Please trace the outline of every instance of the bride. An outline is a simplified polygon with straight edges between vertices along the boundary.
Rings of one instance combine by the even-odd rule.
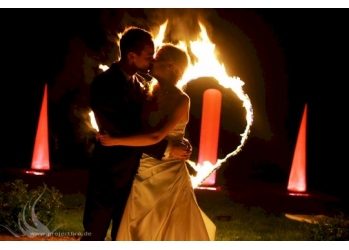
[[[130,195],[127,202],[116,240],[123,241],[130,240],[135,241],[139,240],[148,241],[187,241],[214,240],[216,228],[212,221],[208,218],[198,205],[185,162],[170,156],[159,161],[143,153],[138,171],[135,177]],[[178,140],[184,137],[185,128],[189,118],[190,98],[182,91],[176,85],[183,75],[188,66],[189,62],[187,53],[174,45],[170,44],[164,44],[157,53],[150,73],[158,82],[151,88],[150,95],[144,106],[144,133],[123,137],[111,137],[106,134],[97,134],[103,145],[108,146],[124,145],[129,146],[144,146],[154,144],[166,137],[171,140]]]

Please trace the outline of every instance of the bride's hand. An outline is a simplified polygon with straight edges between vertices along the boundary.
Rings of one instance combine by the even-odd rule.
[[[108,134],[102,134],[98,133],[97,136],[97,137],[100,141],[103,146],[114,146],[116,145],[115,138],[112,137]]]

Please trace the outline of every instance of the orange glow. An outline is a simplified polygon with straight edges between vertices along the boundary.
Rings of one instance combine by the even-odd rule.
[[[50,168],[49,157],[49,151],[48,128],[48,121],[47,98],[47,84],[46,84],[44,89],[44,93],[40,114],[39,119],[36,136],[33,154],[32,160],[31,169],[42,170],[49,170]]]
[[[222,95],[220,91],[215,89],[209,89],[204,92],[203,99],[200,137],[199,152],[198,162],[203,167],[204,161],[208,161],[212,165],[216,164],[217,160],[217,155],[219,138],[219,134],[221,114],[221,107]],[[204,185],[211,186],[215,184],[216,178],[216,172],[214,172],[201,184]]]
[[[302,119],[299,131],[297,140],[291,168],[287,190],[294,192],[305,192],[307,187],[306,186],[306,133],[307,111],[307,105],[306,103],[304,110]]]
[[[213,164],[208,161],[204,161],[200,163],[196,163],[192,161],[188,160],[188,162],[198,173],[195,177],[191,176],[193,188],[197,188],[202,183],[224,163],[229,158],[237,154],[246,142],[253,120],[253,111],[251,102],[247,94],[245,94],[242,88],[244,82],[238,77],[231,77],[226,73],[224,65],[217,60],[215,52],[215,45],[210,40],[207,34],[205,27],[199,22],[201,32],[200,33],[195,41],[190,41],[188,45],[185,41],[179,41],[177,45],[188,52],[188,54],[193,55],[193,58],[196,58],[195,62],[191,62],[187,71],[177,85],[180,89],[190,81],[202,77],[212,77],[216,79],[218,83],[229,91],[233,91],[242,102],[246,112],[246,127],[244,131],[241,135],[241,142],[235,150],[226,155],[224,159],[219,159]],[[156,50],[163,44],[167,26],[167,21],[160,26],[157,32],[152,32],[153,34],[157,34],[154,38],[154,42]],[[108,67],[104,65],[100,65],[100,68],[105,71]]]

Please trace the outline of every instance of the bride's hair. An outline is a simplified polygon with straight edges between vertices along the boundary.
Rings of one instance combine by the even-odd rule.
[[[157,53],[161,53],[162,60],[165,60],[172,64],[173,69],[173,73],[175,78],[174,81],[177,85],[178,82],[183,76],[189,65],[189,57],[188,53],[179,47],[173,44],[169,43],[166,43],[161,46],[157,52]],[[150,92],[153,92],[157,87],[157,82],[154,78],[152,82],[150,85]]]
[[[160,49],[163,56],[168,62],[172,62],[173,68],[174,66],[174,71],[176,78],[176,82],[178,82],[182,77],[187,69],[189,65],[189,57],[186,51],[185,51],[179,47],[173,44],[167,43],[166,43],[162,45]]]

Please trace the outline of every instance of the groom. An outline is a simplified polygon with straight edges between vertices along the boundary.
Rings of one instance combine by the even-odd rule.
[[[189,159],[191,152],[191,147],[188,141],[171,142],[164,140],[157,144],[143,147],[136,147],[116,146],[108,147],[102,146],[97,140],[93,154],[93,163],[89,173],[89,181],[84,212],[83,223],[85,232],[81,240],[100,241],[105,239],[110,224],[112,222],[111,239],[115,240],[125,205],[130,192],[134,176],[137,171],[142,153],[146,153],[151,156],[160,160],[165,156],[169,154],[175,157],[185,160]],[[124,31],[120,43],[121,60],[113,63],[109,69],[96,77],[90,85],[90,105],[94,113],[100,132],[108,133],[112,136],[120,136],[140,132],[142,128],[141,123],[142,100],[147,97],[144,87],[145,79],[135,72],[147,72],[153,60],[154,50],[153,36],[147,31],[136,27],[131,27]]]

